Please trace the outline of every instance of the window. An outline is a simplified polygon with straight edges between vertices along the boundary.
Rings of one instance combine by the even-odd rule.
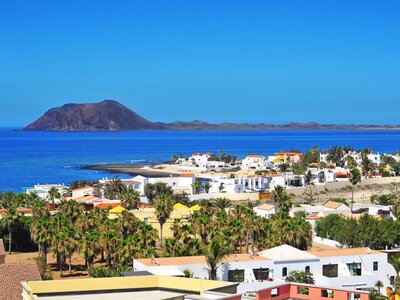
[[[349,263],[351,264],[347,264],[348,269],[352,277],[353,276],[361,276],[361,263]]]
[[[338,265],[336,264],[331,264],[327,265],[323,265],[323,276],[332,278],[333,277],[338,277]]]
[[[297,294],[304,295],[309,295],[309,288],[305,287],[299,287],[301,286],[297,287]]]
[[[231,282],[244,282],[244,270],[240,270],[236,269],[237,270],[229,270],[228,273],[228,281]]]
[[[309,274],[310,272],[310,266],[306,266],[305,269],[305,273]]]
[[[265,269],[259,268],[261,269],[253,269],[253,272],[255,277],[257,281],[264,281],[268,280],[269,276],[269,268]]]
[[[324,298],[334,298],[334,291],[332,290],[322,290],[321,292],[321,296]]]
[[[287,275],[287,267],[284,267],[282,270],[282,277],[286,277]]]
[[[374,262],[373,263],[373,271],[378,271],[378,262],[376,261]]]

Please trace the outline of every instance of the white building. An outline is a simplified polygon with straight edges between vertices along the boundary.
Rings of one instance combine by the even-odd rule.
[[[275,207],[274,205],[265,203],[253,208],[254,213],[258,216],[268,218],[276,214]]]
[[[217,193],[221,192],[230,193],[236,193],[253,192],[260,191],[264,190],[268,188],[269,184],[268,178],[263,176],[249,176],[245,177],[228,178],[224,177],[214,178],[211,184],[210,193]]]
[[[164,183],[170,186],[175,193],[185,192],[191,194],[193,193],[192,186],[195,180],[194,174],[190,173],[182,173],[178,176],[174,177],[149,177],[149,178],[142,176],[137,176],[130,179],[122,179],[121,181],[128,187],[130,187],[137,191],[142,195],[144,195],[144,190],[146,185],[150,183],[150,184],[154,184],[160,182]],[[100,179],[100,183],[104,184],[110,179],[105,178],[101,180]]]
[[[76,198],[88,196],[100,196],[98,187],[86,186],[85,187],[77,188],[72,190],[72,197],[70,198]]]
[[[262,251],[257,254],[243,254],[229,255],[218,270],[217,275],[219,280],[240,282],[241,289],[246,291],[246,285],[250,286],[256,282],[267,281],[283,282],[291,271],[303,271],[312,273],[316,285],[323,285],[335,288],[360,289],[373,289],[378,280],[382,281],[385,287],[390,285],[389,278],[396,275],[395,270],[388,262],[386,253],[365,248],[355,248],[302,251],[287,245],[277,247]],[[204,256],[192,256],[190,257],[175,257],[151,259],[138,259],[134,260],[135,270],[144,271],[154,268],[167,266],[182,271],[189,269],[196,278],[208,278],[207,265]]]
[[[255,169],[260,170],[265,169],[269,167],[269,165],[268,161],[265,156],[261,155],[257,155],[249,154],[242,161],[242,169]]]
[[[28,188],[24,191],[28,194],[32,192],[36,193],[40,198],[45,200],[49,198],[49,193],[50,189],[55,188],[56,188],[58,192],[61,196],[66,193],[68,192],[69,188],[68,186],[61,184],[37,184],[33,186],[35,187]]]

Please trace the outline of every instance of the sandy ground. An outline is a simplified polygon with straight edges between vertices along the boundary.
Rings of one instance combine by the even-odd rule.
[[[58,279],[81,278],[87,278],[89,277],[88,273],[84,269],[84,259],[79,255],[75,254],[72,258],[72,271],[70,274],[68,270],[68,264],[64,270],[64,277],[61,277],[58,268],[56,264],[56,259],[50,253],[47,258],[48,258],[48,267],[51,272],[53,279]],[[9,256],[7,253],[5,263],[35,263],[35,260],[38,256],[38,252],[29,252],[25,253],[13,253]],[[101,265],[98,261],[96,265]]]

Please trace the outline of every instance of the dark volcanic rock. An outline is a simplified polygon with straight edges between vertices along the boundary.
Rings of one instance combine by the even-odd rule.
[[[120,130],[153,129],[163,129],[162,124],[156,124],[145,119],[131,110],[114,100],[105,100],[99,103],[77,104],[66,104],[60,107],[50,109],[45,114],[25,128],[23,130],[40,131],[101,131]]]

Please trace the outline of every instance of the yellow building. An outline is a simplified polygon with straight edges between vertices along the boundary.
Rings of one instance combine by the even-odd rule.
[[[171,299],[175,300],[196,299],[212,299],[241,300],[241,295],[237,293],[237,283],[196,279],[190,278],[160,276],[149,275],[147,276],[137,276],[102,278],[79,279],[63,280],[41,281],[34,281],[22,282],[22,300],[80,300],[103,299],[107,300],[126,299]]]
[[[173,206],[173,209],[171,213],[170,218],[168,218],[163,226],[163,238],[173,238],[173,232],[171,229],[175,219],[180,219],[183,225],[187,222],[192,213],[201,209],[201,206],[195,205],[190,208],[182,204],[178,203]],[[141,208],[137,210],[132,211],[135,216],[140,220],[150,225],[154,228],[160,232],[160,225],[156,217],[155,213],[155,209],[152,207],[145,208]]]

